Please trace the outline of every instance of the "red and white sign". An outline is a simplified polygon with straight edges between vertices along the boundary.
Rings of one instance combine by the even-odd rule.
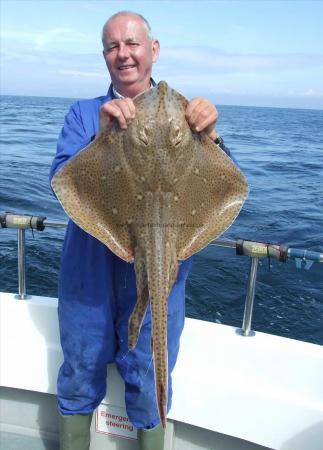
[[[137,439],[137,430],[132,424],[127,416],[125,408],[115,406],[103,403],[101,403],[97,409],[96,414],[96,432],[115,436],[124,438],[133,439]]]

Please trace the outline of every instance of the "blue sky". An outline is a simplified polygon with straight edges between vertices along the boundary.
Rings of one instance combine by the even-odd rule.
[[[120,10],[134,10],[144,15],[151,24],[154,36],[161,41],[161,56],[153,71],[156,80],[164,79],[189,98],[199,95],[206,96],[221,104],[316,108],[323,109],[323,0],[279,0],[147,1],[69,0],[1,0],[1,94],[12,94],[85,98],[103,95],[107,90],[109,78],[102,56],[100,37],[102,26],[109,16]]]

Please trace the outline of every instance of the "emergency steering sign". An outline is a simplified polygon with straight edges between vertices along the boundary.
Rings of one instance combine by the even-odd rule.
[[[106,434],[113,435],[113,436],[131,439],[137,439],[137,431],[130,421],[126,413],[125,408],[115,406],[107,404],[101,403],[98,408],[96,412],[96,432]]]

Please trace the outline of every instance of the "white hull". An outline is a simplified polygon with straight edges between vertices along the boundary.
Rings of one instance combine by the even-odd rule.
[[[252,338],[238,335],[233,327],[190,319],[186,319],[178,361],[173,376],[173,405],[169,415],[165,449],[174,450],[189,449],[244,450],[274,449],[281,450],[323,450],[323,346],[316,345],[257,332]],[[13,294],[0,293],[0,402],[2,437],[1,450],[15,450],[19,448],[26,450],[55,450],[57,446],[56,378],[62,358],[59,342],[57,320],[57,300],[41,297],[33,297],[27,300],[16,300]],[[97,432],[97,420],[92,423],[92,450],[110,449],[129,450],[137,448],[136,440],[112,436]],[[112,364],[108,369],[108,394],[103,403],[124,412],[123,384],[115,368]],[[9,442],[12,447],[2,447]],[[14,446],[20,442],[22,447]]]

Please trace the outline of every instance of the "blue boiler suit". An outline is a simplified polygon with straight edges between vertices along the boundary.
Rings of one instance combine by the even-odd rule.
[[[99,405],[106,393],[106,384],[107,364],[115,362],[118,370],[125,383],[125,399],[128,416],[136,428],[152,428],[160,422],[156,403],[154,373],[151,350],[151,316],[149,306],[143,322],[138,342],[134,350],[128,351],[128,320],[136,303],[136,287],[134,265],[124,262],[95,238],[86,233],[70,220],[66,232],[62,253],[59,281],[59,301],[58,312],[61,344],[64,357],[64,361],[59,371],[57,385],[59,412],[64,415],[81,414],[89,414]],[[76,102],[67,114],[63,128],[58,138],[57,151],[50,172],[50,180],[68,160],[91,142],[99,130],[99,109],[102,104],[114,98],[112,84],[106,96]],[[183,329],[185,316],[185,284],[191,264],[191,258],[180,264],[177,280],[172,289],[168,302],[168,359],[169,369],[168,390],[168,410],[170,409],[172,396],[171,374],[176,362],[179,349],[179,340]],[[230,153],[224,146],[223,150]]]

